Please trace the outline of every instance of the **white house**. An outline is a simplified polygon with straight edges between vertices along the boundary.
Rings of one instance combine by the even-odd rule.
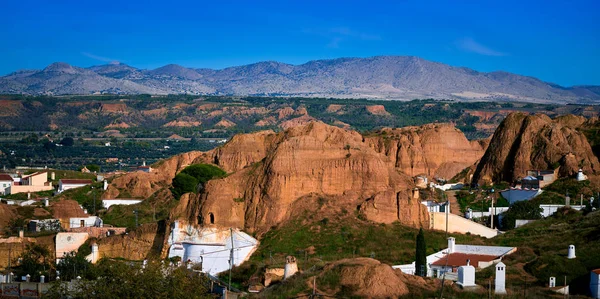
[[[102,219],[96,216],[90,216],[88,217],[75,217],[69,218],[69,228],[90,227],[103,227],[103,223]]]
[[[109,209],[111,206],[116,205],[131,205],[140,203],[143,201],[140,199],[103,199],[102,202],[104,208]]]
[[[59,182],[58,192],[61,193],[67,190],[81,187],[92,184],[92,180],[88,179],[60,179]]]
[[[175,221],[168,240],[169,250],[168,258],[179,256],[183,262],[189,262],[202,265],[202,271],[209,274],[214,275],[229,269],[229,262],[231,254],[231,250],[233,247],[233,265],[238,266],[248,259],[258,246],[259,241],[247,234],[237,229],[207,228],[199,228],[189,225],[181,225],[180,221]]]
[[[13,179],[10,175],[6,174],[0,174],[0,195],[7,195],[6,191],[4,190],[9,189],[10,191],[10,188],[13,183]]]
[[[427,266],[427,277],[440,277],[447,272],[457,272],[459,267],[469,265],[478,269],[482,269],[499,262],[505,256],[513,253],[518,249],[514,247],[488,246],[472,245],[467,245],[455,244],[455,238],[451,237],[448,240],[448,248],[427,256],[426,260]],[[410,264],[391,266],[395,269],[400,269],[403,273],[415,275],[415,267],[415,262]],[[458,279],[457,275],[452,277]]]

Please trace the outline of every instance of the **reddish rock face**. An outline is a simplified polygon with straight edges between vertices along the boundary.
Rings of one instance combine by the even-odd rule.
[[[585,136],[576,128],[583,123],[582,119],[572,116],[561,117],[554,120],[545,115],[527,115],[523,113],[511,113],[498,127],[485,154],[478,165],[473,177],[474,182],[484,183],[504,181],[511,182],[526,175],[526,171],[532,169],[552,169],[559,167],[559,176],[572,176],[581,168],[588,174],[593,174],[600,171],[600,164]]]
[[[386,108],[382,105],[371,105],[365,107],[368,112],[374,115],[379,115],[384,116],[391,115],[384,109]]]
[[[477,141],[469,141],[462,132],[450,124],[429,124],[418,127],[409,127],[392,129],[384,128],[374,137],[367,137],[365,141],[378,152],[382,153],[389,157],[397,169],[410,176],[424,174],[428,176],[449,179],[454,176],[480,159],[485,151],[486,143]]]
[[[305,206],[302,202],[308,203],[311,196],[317,194],[351,210],[358,208],[367,218],[377,222],[390,223],[395,221],[414,226],[427,225],[428,215],[418,200],[411,200],[405,191],[413,187],[410,178],[396,170],[391,160],[385,155],[377,152],[365,142],[359,133],[312,121],[308,125],[293,127],[280,133],[267,132],[236,136],[231,142],[214,152],[214,163],[233,174],[223,179],[210,181],[201,195],[182,202],[188,209],[177,208],[185,212],[183,216],[193,222],[198,222],[203,225],[210,225],[242,227],[249,231],[264,232],[271,227],[289,219],[294,212],[292,207]]]
[[[399,129],[387,129],[372,137],[364,137],[357,132],[317,122],[309,122],[308,124],[292,127],[282,132],[265,131],[234,136],[227,144],[209,152],[192,152],[176,156],[154,166],[155,170],[151,173],[130,173],[114,180],[106,193],[112,197],[121,190],[125,189],[133,196],[146,197],[169,185],[175,174],[190,164],[199,163],[214,163],[230,174],[225,178],[209,181],[200,195],[191,194],[183,196],[172,213],[172,217],[207,226],[238,227],[251,232],[264,233],[272,227],[306,211],[317,211],[318,198],[324,198],[337,209],[356,210],[368,219],[379,223],[390,223],[395,221],[415,227],[428,226],[428,215],[425,208],[418,199],[413,199],[410,190],[415,187],[411,176],[419,173],[442,174],[449,177],[475,162],[483,152],[482,143],[469,142],[462,133],[450,125],[439,124]]]

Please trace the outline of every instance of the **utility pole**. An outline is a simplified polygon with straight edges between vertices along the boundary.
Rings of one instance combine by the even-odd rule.
[[[232,269],[234,262],[234,242],[233,231],[231,227],[230,226],[231,242],[230,263],[229,274],[229,280],[228,291],[232,290],[231,289],[231,285]]]
[[[316,298],[316,276],[314,276],[313,279],[313,289],[312,298]]]
[[[138,212],[137,208],[136,208],[133,213],[134,213],[135,217],[135,226],[137,229],[138,225]]]
[[[446,196],[446,205],[445,209],[446,215],[446,232],[445,237],[448,238],[448,233],[449,211],[449,202]],[[441,191],[444,192],[443,195],[445,198],[445,191]]]
[[[96,192],[95,194],[94,186],[91,186],[91,189],[94,197],[93,200],[94,215],[96,215]]]

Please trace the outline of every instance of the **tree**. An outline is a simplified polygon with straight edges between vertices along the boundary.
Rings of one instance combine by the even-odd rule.
[[[513,204],[503,215],[502,221],[502,225],[503,229],[511,229],[515,228],[515,223],[517,219],[524,219],[529,220],[540,219],[542,218],[541,214],[543,209],[539,207],[539,203],[531,200],[524,201],[520,201]]]
[[[55,282],[44,297],[51,298],[87,298],[92,297],[101,299],[106,298],[213,298],[208,292],[206,277],[190,271],[184,267],[172,268],[157,261],[151,261],[142,269],[139,263],[128,261],[102,259],[96,265],[92,265],[95,269],[98,278],[92,280],[82,279],[80,283],[67,287],[66,282]]]
[[[62,139],[60,143],[61,144],[64,146],[73,146],[74,144],[74,139],[70,137],[66,137]]]
[[[75,279],[78,275],[84,279],[92,279],[96,278],[92,264],[88,261],[85,258],[82,254],[77,254],[73,251],[66,254],[60,261],[56,267],[60,274],[60,279],[64,281],[69,281]]]
[[[46,139],[47,140],[43,141],[43,145],[44,149],[48,152],[54,151],[56,147],[54,143],[53,142]]]
[[[26,251],[24,251],[20,257],[21,262],[19,266],[15,272],[18,276],[23,276],[30,275],[32,281],[39,281],[40,275],[44,275],[48,278],[49,271],[54,267],[50,261],[51,256],[49,249],[45,246],[37,244],[31,244],[26,246]]]
[[[171,190],[174,196],[178,199],[182,195],[189,192],[200,192],[206,182],[212,179],[224,177],[227,173],[216,166],[208,164],[194,164],[187,167],[178,174],[176,176],[173,181],[173,187]]]
[[[423,230],[421,227],[416,239],[416,243],[415,264],[415,274],[419,276],[426,276],[427,272],[426,255],[426,244]]]
[[[175,198],[180,198],[183,194],[196,191],[196,187],[198,184],[198,180],[194,177],[188,174],[184,173],[180,173],[175,176],[172,184],[173,186],[171,190]]]
[[[226,174],[226,172],[216,166],[208,164],[195,164],[189,166],[185,168],[182,172],[191,176],[197,179],[199,183],[203,184],[212,179],[224,177]]]

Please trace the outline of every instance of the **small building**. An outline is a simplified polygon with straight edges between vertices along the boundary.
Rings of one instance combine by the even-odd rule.
[[[140,166],[136,169],[139,171],[141,171],[147,173],[151,173],[153,169],[151,168],[153,167],[147,166]]]
[[[13,183],[9,189],[5,189],[5,194],[12,194],[33,192],[46,191],[52,190],[53,188],[52,184],[48,180],[48,174],[45,172],[35,172],[35,173],[21,177],[19,180],[13,178]]]
[[[86,217],[71,217],[69,220],[69,226],[68,228],[91,227],[103,227],[103,223],[102,219],[96,216],[90,216]]]
[[[439,213],[437,212],[445,213],[443,212],[449,211],[449,206],[448,202],[439,203],[435,201],[429,200],[425,201],[420,202],[426,206],[428,211],[430,212],[434,212]]]
[[[168,242],[169,249],[168,254],[169,258],[179,256],[182,261],[188,261],[193,264],[202,264],[202,271],[209,274],[214,275],[229,269],[230,261],[232,257],[231,250],[233,247],[233,265],[239,266],[249,258],[258,246],[259,242],[251,236],[237,229],[224,229],[213,227],[197,227],[190,225],[181,225],[179,221],[175,221],[172,227]]]
[[[600,268],[598,269],[592,270],[590,273],[590,290],[592,298],[600,298]]]
[[[528,170],[526,174],[526,176],[531,176],[537,178],[539,182],[539,188],[542,188],[554,182],[555,181],[557,176],[555,170]]]
[[[521,188],[524,189],[539,189],[540,187],[540,181],[537,177],[531,176],[527,176],[521,180]]]
[[[61,225],[60,220],[56,219],[45,219],[41,220],[33,220],[29,221],[28,226],[28,231],[32,232],[36,232],[49,231],[56,232],[60,231],[61,227]]]
[[[58,193],[61,193],[67,190],[68,190],[85,186],[93,184],[92,180],[88,179],[59,179]]]
[[[0,195],[7,195],[7,193],[5,193],[7,189],[9,190],[13,183],[13,179],[10,175],[6,174],[0,174]]]
[[[427,256],[427,277],[440,277],[445,273],[455,273],[451,276],[454,280],[458,279],[457,271],[459,267],[470,265],[477,269],[483,269],[501,261],[504,256],[514,253],[518,249],[515,247],[489,246],[455,244],[455,238],[451,237],[448,240],[448,248]],[[404,273],[414,275],[415,271],[415,261],[411,264],[391,266],[395,269],[399,269]]]

